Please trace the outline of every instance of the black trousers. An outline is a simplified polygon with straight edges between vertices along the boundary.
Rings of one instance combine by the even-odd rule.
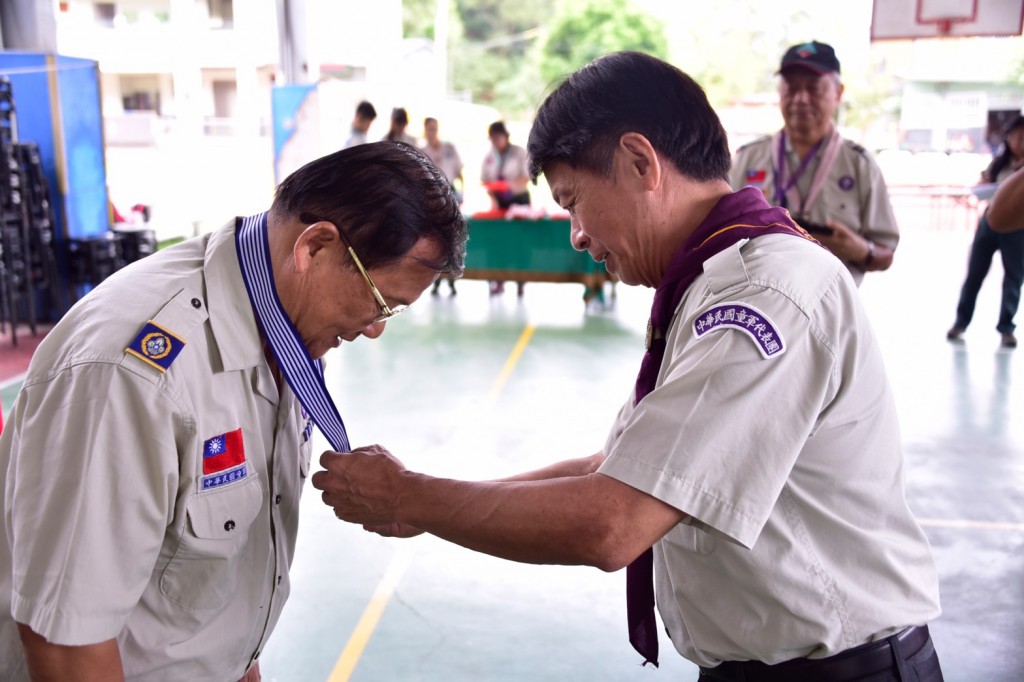
[[[1024,283],[1024,232],[1004,234],[996,233],[989,227],[986,217],[982,216],[973,240],[968,261],[968,269],[958,302],[955,326],[966,329],[972,320],[978,295],[991,266],[995,252],[1000,251],[1004,272],[1001,293],[999,316],[996,327],[997,332],[1011,334],[1016,330],[1013,319],[1017,312]]]
[[[719,681],[724,682],[942,682],[943,678],[937,655],[926,626],[910,628],[888,638],[863,645],[824,659],[796,659],[773,665],[752,661],[727,661],[713,668],[701,668],[699,680],[703,682]]]

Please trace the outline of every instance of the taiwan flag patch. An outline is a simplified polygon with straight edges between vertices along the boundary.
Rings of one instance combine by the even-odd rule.
[[[245,478],[247,471],[244,449],[242,430],[240,428],[233,431],[218,435],[204,441],[203,454],[203,477],[202,486],[203,490],[213,488]]]
[[[767,171],[764,169],[748,169],[746,172],[746,183],[749,185],[759,185],[764,184],[767,178]]]

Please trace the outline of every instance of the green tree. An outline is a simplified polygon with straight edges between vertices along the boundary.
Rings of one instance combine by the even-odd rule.
[[[433,40],[435,33],[434,22],[438,5],[438,0],[403,0],[402,4],[403,20],[403,38],[425,38]]]
[[[519,0],[513,3],[496,0],[453,0],[449,24],[449,55],[452,71],[452,86],[456,91],[470,92],[474,101],[490,105],[513,117],[528,114],[537,104],[540,91],[534,45],[541,33],[539,27],[548,22],[557,6],[549,0]]]
[[[541,77],[546,83],[550,83],[576,70],[601,55],[617,50],[637,50],[665,59],[668,54],[668,45],[662,21],[637,8],[631,0],[568,0],[555,20],[543,46],[539,64]]]

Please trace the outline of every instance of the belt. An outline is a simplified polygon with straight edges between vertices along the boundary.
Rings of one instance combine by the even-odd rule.
[[[827,658],[819,659],[800,658],[773,665],[769,665],[756,661],[726,661],[713,668],[701,668],[700,679],[719,680],[726,682],[791,682],[795,680],[815,680],[821,682],[841,682],[896,669],[897,659],[901,661],[914,655],[931,641],[927,626],[913,626],[893,636],[856,647]]]

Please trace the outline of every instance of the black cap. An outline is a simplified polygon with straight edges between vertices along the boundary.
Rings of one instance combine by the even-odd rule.
[[[808,69],[819,75],[832,72],[840,73],[840,64],[831,45],[815,41],[790,47],[783,56],[779,70],[780,73],[792,67],[800,67]]]

